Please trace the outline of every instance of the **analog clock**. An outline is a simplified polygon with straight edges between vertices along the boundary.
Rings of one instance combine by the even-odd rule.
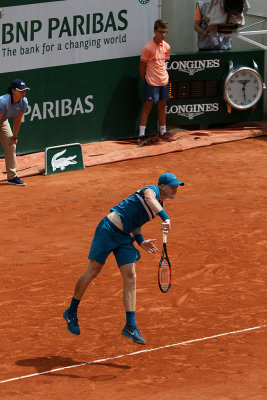
[[[235,69],[234,69],[232,61],[230,59],[229,66],[229,72],[225,80],[224,87],[224,98],[227,104],[227,109],[228,113],[231,113],[231,109],[234,108],[240,110],[247,110],[251,108],[255,108],[263,93],[264,84],[262,79],[258,71],[257,65],[253,59],[254,69],[246,66],[241,66]]]

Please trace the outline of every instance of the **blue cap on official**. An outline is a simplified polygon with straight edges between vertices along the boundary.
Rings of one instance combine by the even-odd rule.
[[[162,184],[174,187],[178,186],[182,186],[185,184],[182,182],[178,181],[177,177],[174,174],[170,173],[164,173],[159,177],[158,184],[159,185],[161,185]]]
[[[30,88],[26,85],[24,81],[20,79],[17,79],[13,80],[13,81],[10,86],[11,89],[17,89],[19,91],[30,90]]]

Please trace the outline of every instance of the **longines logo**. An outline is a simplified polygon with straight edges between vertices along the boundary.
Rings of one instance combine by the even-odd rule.
[[[209,59],[205,60],[199,60],[173,61],[167,61],[166,66],[167,70],[177,70],[181,72],[187,73],[192,76],[193,75],[198,72],[202,71],[209,68],[219,68],[220,66],[220,60],[218,59]]]
[[[208,103],[206,104],[197,104],[177,105],[167,106],[166,109],[166,114],[176,114],[180,116],[188,118],[190,120],[194,119],[194,118],[207,112],[215,112],[219,111],[219,104],[217,103]]]
[[[149,3],[150,0],[140,0],[138,1],[142,4],[146,4]]]

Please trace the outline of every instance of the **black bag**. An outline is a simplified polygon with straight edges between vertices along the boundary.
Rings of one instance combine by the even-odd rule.
[[[224,11],[227,13],[241,13],[243,12],[244,4],[244,0],[224,0]]]

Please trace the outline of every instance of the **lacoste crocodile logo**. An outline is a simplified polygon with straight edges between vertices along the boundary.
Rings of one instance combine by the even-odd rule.
[[[51,162],[52,168],[54,172],[57,169],[61,169],[61,171],[65,170],[66,167],[70,165],[77,164],[77,161],[74,161],[74,160],[77,156],[78,155],[66,157],[61,157],[66,151],[66,149],[64,149],[64,150],[58,153],[57,153],[52,157]],[[60,157],[62,158],[59,158]]]

